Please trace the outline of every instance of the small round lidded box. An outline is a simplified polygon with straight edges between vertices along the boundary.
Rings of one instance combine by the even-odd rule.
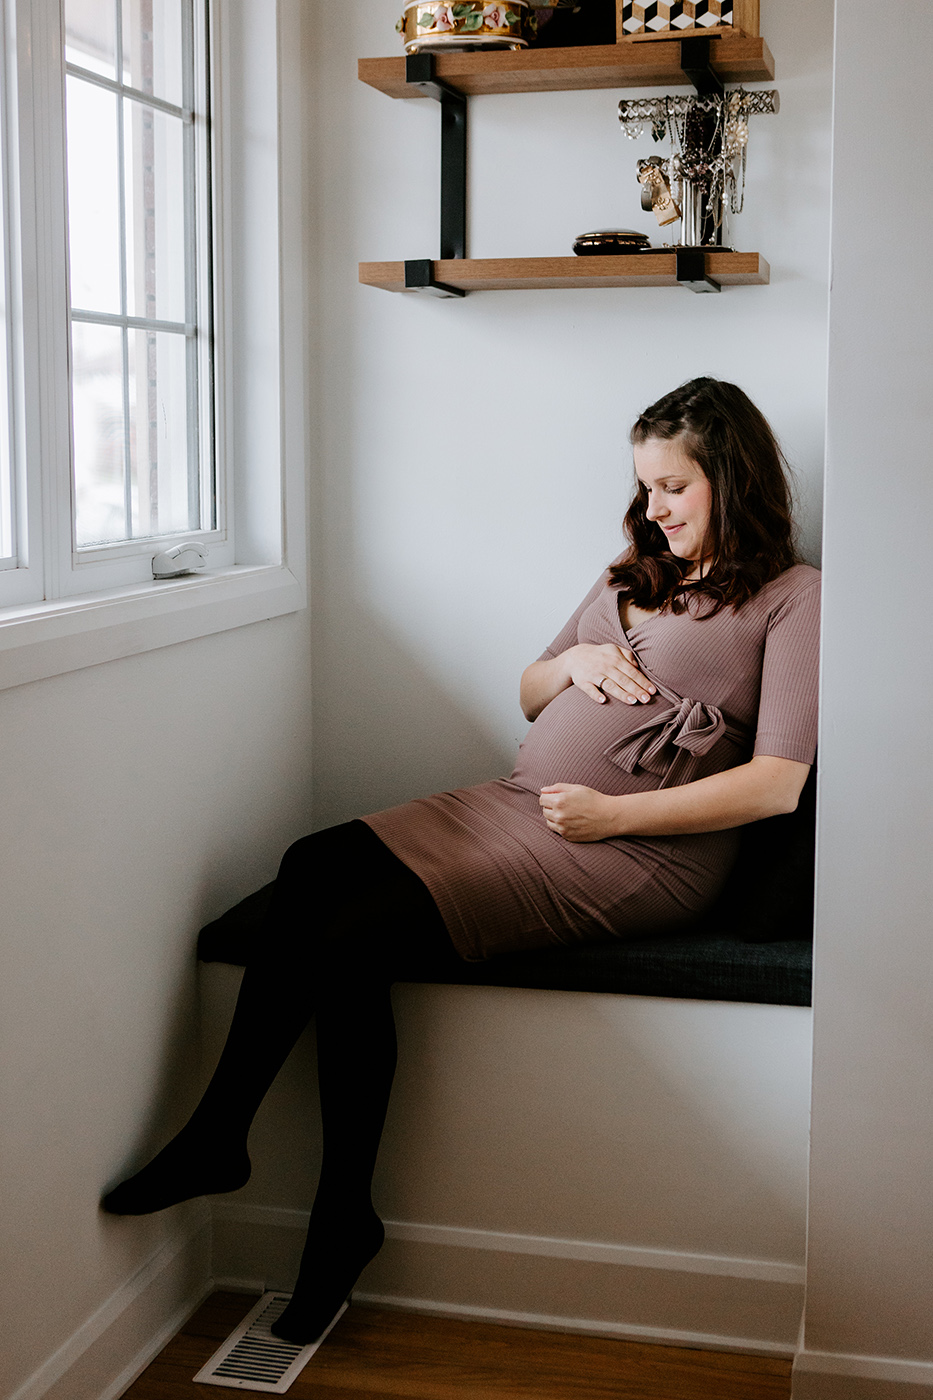
[[[461,3],[452,3],[448,0],[410,0],[396,26],[403,39],[407,53],[435,50],[461,50],[475,48],[525,48],[527,41],[522,32],[527,18],[528,0],[488,3],[483,0],[465,0]]]

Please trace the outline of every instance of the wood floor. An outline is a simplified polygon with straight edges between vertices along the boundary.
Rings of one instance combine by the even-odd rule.
[[[458,1321],[352,1306],[287,1393],[291,1400],[789,1400],[791,1361],[583,1337],[469,1321]],[[194,1384],[191,1379],[256,1301],[242,1294],[215,1293],[126,1393],[123,1400],[241,1400],[251,1391]]]

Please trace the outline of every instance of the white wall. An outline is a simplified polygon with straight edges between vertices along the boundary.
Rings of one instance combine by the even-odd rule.
[[[357,286],[357,261],[437,255],[439,108],[430,100],[394,101],[355,80],[356,55],[396,52],[395,0],[323,0],[316,9],[324,452],[317,499],[315,820],[322,826],[420,793],[506,773],[524,726],[516,700],[519,671],[543,648],[621,544],[620,524],[632,474],[626,434],[639,409],[686,378],[705,372],[739,381],[770,416],[801,476],[805,548],[817,555],[824,416],[832,11],[830,0],[762,3],[762,29],[776,57],[781,116],[752,119],[747,207],[736,227],[736,246],[762,252],[772,265],[772,285],[701,296],[679,289],[478,293],[456,303]],[[601,226],[657,227],[640,209],[634,160],[655,150],[649,135],[631,144],[617,126],[615,91],[487,97],[470,103],[472,255],[568,253],[575,233]]]
[[[143,1158],[184,1109],[197,1052],[193,939],[199,924],[272,876],[283,845],[307,827],[310,806],[309,677],[306,614],[299,614],[0,693],[0,763],[5,795],[0,813],[5,971],[0,983],[3,1068],[9,1084],[4,1106],[2,1314],[5,1320],[0,1393],[8,1396],[166,1241],[174,1241],[188,1225],[169,1216],[122,1222],[96,1212],[100,1191]]]
[[[0,983],[0,1061],[3,1077],[0,1183],[0,1317],[0,1395],[18,1400],[109,1400],[203,1291],[211,1275],[209,1218],[202,1204],[140,1220],[120,1220],[98,1212],[99,1194],[146,1157],[184,1117],[198,1068],[198,998],[194,944],[198,926],[273,876],[284,846],[307,830],[311,821],[310,630],[306,611],[0,692],[0,915],[4,965]],[[282,442],[288,463],[301,473],[313,455],[304,389],[309,379],[303,250],[292,242],[282,334],[288,390],[282,408]],[[302,227],[301,180],[284,192],[283,225]],[[303,89],[295,82],[284,103],[294,143],[302,133],[293,105]],[[290,562],[301,564],[305,522],[299,511]]]
[[[883,20],[870,0],[848,0],[838,7],[825,557],[825,605],[812,1159],[805,1350],[797,1365],[794,1400],[893,1400],[894,1396],[933,1397],[933,1218],[929,1182],[933,1167],[933,1078],[930,831],[933,818],[933,746],[929,743],[933,665],[924,616],[928,585],[928,522],[933,514],[933,275],[926,253],[932,206],[928,179],[914,182],[894,212],[885,187],[893,152],[906,169],[928,171],[933,153],[933,117],[926,102],[933,16],[923,0],[885,7]],[[878,262],[878,230],[883,230],[886,250]]]

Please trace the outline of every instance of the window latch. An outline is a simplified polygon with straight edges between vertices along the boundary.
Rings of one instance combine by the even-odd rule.
[[[185,542],[160,553],[153,557],[152,562],[153,579],[172,578],[191,573],[205,567],[207,560],[207,549],[199,542]]]

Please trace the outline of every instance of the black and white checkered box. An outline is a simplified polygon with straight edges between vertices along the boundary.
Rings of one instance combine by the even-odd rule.
[[[733,25],[733,0],[654,0],[650,3],[638,3],[634,0],[622,0],[622,32],[626,35],[673,32],[690,29]]]

